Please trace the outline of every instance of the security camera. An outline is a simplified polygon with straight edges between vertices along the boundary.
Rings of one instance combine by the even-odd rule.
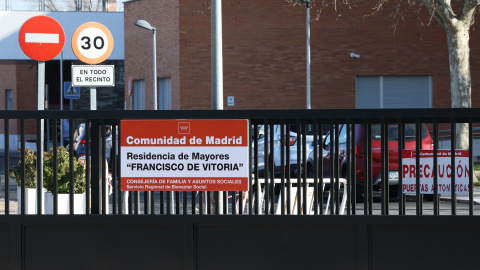
[[[351,54],[350,52],[350,57],[353,58],[360,58],[360,55],[356,54],[352,52]]]

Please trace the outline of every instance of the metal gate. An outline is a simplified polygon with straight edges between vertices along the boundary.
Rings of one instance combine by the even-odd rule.
[[[480,228],[474,183],[475,161],[477,157],[476,134],[480,113],[478,109],[385,109],[377,110],[206,111],[2,111],[5,150],[0,198],[0,239],[6,239],[0,247],[1,269],[129,269],[133,267],[145,269],[259,269],[371,269],[470,268],[475,264],[473,246],[477,239],[475,232]],[[249,190],[244,192],[125,192],[120,189],[121,148],[119,144],[122,132],[121,120],[136,119],[248,119],[250,123],[250,169]],[[52,214],[45,214],[43,189],[36,189],[36,214],[27,214],[25,166],[20,166],[21,176],[18,182],[12,179],[7,168],[28,162],[25,150],[32,145],[36,149],[57,149],[62,143],[57,134],[60,119],[69,119],[69,142],[76,141],[77,123],[84,123],[85,164],[86,188],[84,214],[74,214],[75,203],[73,187],[74,175],[70,173],[69,214],[60,214],[59,185],[51,194]],[[455,153],[455,130],[466,127],[469,145],[461,167],[465,174],[450,173],[450,188],[446,193],[438,188],[444,181],[439,172],[439,153]],[[424,150],[430,151],[433,164],[431,173],[433,192],[425,193],[420,188],[408,191],[404,186],[413,184],[420,187],[427,170],[419,154],[410,161],[411,170],[404,171],[402,152],[405,148],[420,154]],[[74,168],[79,154],[72,146],[68,151],[68,168]],[[451,154],[444,165],[452,170],[459,161]],[[53,155],[53,171],[60,173],[58,156]],[[29,142],[32,137],[41,138],[40,134],[47,134],[44,141]],[[452,188],[464,183],[468,188],[459,192]],[[13,142],[18,142],[19,151],[11,151]],[[42,176],[37,173],[35,182],[43,184]],[[46,126],[40,126],[42,118]]]

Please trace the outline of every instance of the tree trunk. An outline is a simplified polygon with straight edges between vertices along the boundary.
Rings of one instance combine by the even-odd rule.
[[[446,29],[449,52],[449,56],[451,80],[451,101],[452,108],[467,108],[471,107],[471,82],[469,56],[469,27],[461,22],[457,22],[452,28]],[[469,145],[468,138],[468,123],[460,123],[456,125],[455,143],[456,149],[468,149]]]

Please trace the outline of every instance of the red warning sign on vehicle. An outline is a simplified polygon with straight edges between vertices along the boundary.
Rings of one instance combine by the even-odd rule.
[[[122,120],[121,125],[121,165],[121,189],[125,191],[248,191],[249,157],[249,129],[248,120]]]

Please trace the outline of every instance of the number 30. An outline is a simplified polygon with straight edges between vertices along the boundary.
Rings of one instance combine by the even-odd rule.
[[[104,39],[100,36],[96,36],[93,41],[93,46],[96,48],[94,49],[101,50],[104,46]],[[80,39],[83,41],[84,41],[84,45],[81,46],[82,49],[87,50],[91,49],[91,42],[90,37],[86,36],[85,36]]]

